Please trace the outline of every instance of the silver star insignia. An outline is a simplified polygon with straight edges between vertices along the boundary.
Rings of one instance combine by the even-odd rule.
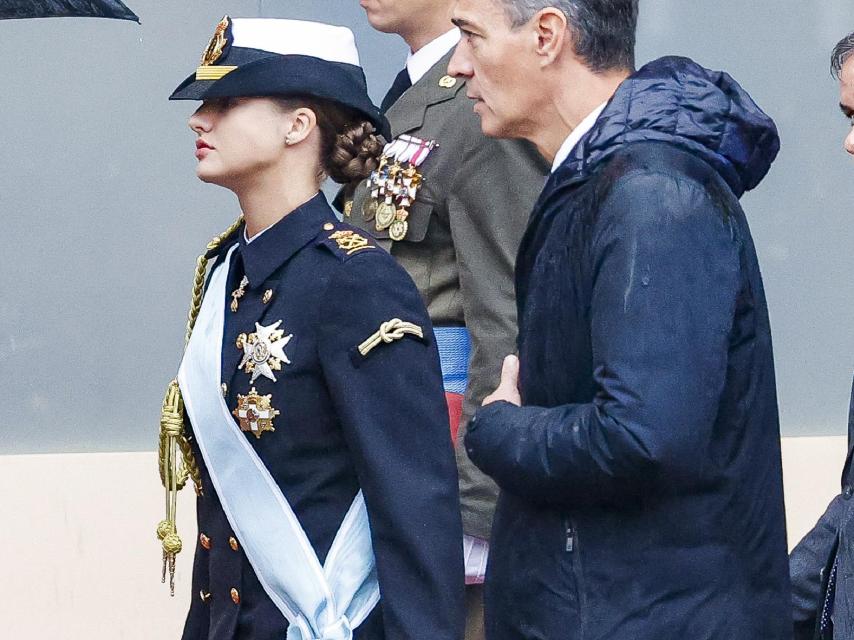
[[[257,378],[263,376],[275,382],[277,378],[273,372],[281,370],[282,363],[291,365],[291,362],[285,353],[284,348],[292,338],[293,334],[285,336],[283,331],[278,328],[282,321],[280,320],[266,327],[255,322],[256,332],[248,335],[243,342],[244,355],[239,367],[251,374],[250,384],[254,383]]]

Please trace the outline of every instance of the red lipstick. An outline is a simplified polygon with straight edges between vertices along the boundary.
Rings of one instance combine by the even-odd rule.
[[[202,139],[197,139],[195,145],[196,143],[196,150],[195,154],[196,158],[200,160],[206,156],[208,152],[214,148]]]

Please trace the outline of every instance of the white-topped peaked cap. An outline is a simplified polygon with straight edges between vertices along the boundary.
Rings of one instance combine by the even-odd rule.
[[[194,74],[185,79],[169,98],[173,100],[203,100],[231,97],[306,96],[319,98],[342,105],[361,114],[381,133],[390,138],[387,121],[368,96],[366,83],[352,31],[348,28],[315,22],[284,19],[254,18],[231,19],[226,15],[218,24]]]
[[[245,18],[234,18],[232,22],[233,41],[232,46],[237,47],[258,49],[282,55],[305,55],[328,61],[361,66],[354,36],[349,28],[316,22],[285,19]]]

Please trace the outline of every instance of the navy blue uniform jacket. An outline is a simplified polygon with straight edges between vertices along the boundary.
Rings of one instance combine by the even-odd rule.
[[[833,499],[813,529],[799,542],[790,555],[794,634],[795,640],[811,640],[815,638],[832,638],[836,640],[854,640],[854,499],[854,415],[854,390],[853,386],[849,411],[848,434],[848,455],[842,472],[841,493]],[[834,564],[836,568],[832,584],[830,580]],[[824,615],[825,625],[820,624]]]
[[[764,178],[779,148],[774,124],[727,74],[708,71],[683,58],[666,58],[647,65],[622,83],[597,121],[547,183],[534,210],[517,262],[521,408],[502,401],[480,409],[466,439],[470,456],[503,489],[494,525],[486,595],[487,639],[598,640],[779,640],[790,637],[789,590],[777,404],[770,332],[763,287],[749,228],[737,198]]]
[[[321,193],[246,245],[241,226],[229,273],[222,352],[222,376],[229,408],[236,408],[238,394],[246,395],[253,385],[261,395],[272,394],[272,405],[282,413],[274,421],[275,431],[246,435],[293,508],[322,564],[343,518],[360,487],[365,498],[377,564],[381,601],[355,633],[356,640],[401,640],[419,637],[453,640],[461,636],[463,621],[462,535],[456,472],[438,356],[429,318],[413,282],[386,252],[379,247],[351,252],[329,237],[337,231],[354,229],[338,222]],[[193,598],[182,640],[284,640],[287,622],[263,589],[229,525],[197,448],[196,457],[202,467],[203,496],[197,502],[199,534],[193,570]],[[275,382],[261,376],[250,386],[250,376],[238,367],[243,352],[235,345],[238,334],[255,332],[255,322],[268,326],[281,319],[285,334],[294,334],[284,349],[292,364],[283,364]],[[358,354],[356,347],[393,317],[422,326],[426,340],[411,336],[375,347],[366,357]],[[245,274],[250,284],[235,313],[229,310],[231,295]],[[221,249],[220,259],[234,240]]]

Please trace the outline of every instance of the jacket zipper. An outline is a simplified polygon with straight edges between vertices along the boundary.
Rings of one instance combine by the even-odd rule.
[[[575,545],[575,534],[573,526],[571,522],[568,517],[564,517],[564,525],[566,537],[565,540],[565,551],[570,553],[574,551]]]
[[[581,564],[582,557],[579,553],[579,541],[578,530],[569,516],[564,514],[563,519],[564,534],[565,532],[564,545],[565,553],[572,555],[572,558],[568,560],[570,564],[574,585],[576,591],[579,620],[579,638],[583,639],[587,637],[586,626],[586,598],[583,583]]]

